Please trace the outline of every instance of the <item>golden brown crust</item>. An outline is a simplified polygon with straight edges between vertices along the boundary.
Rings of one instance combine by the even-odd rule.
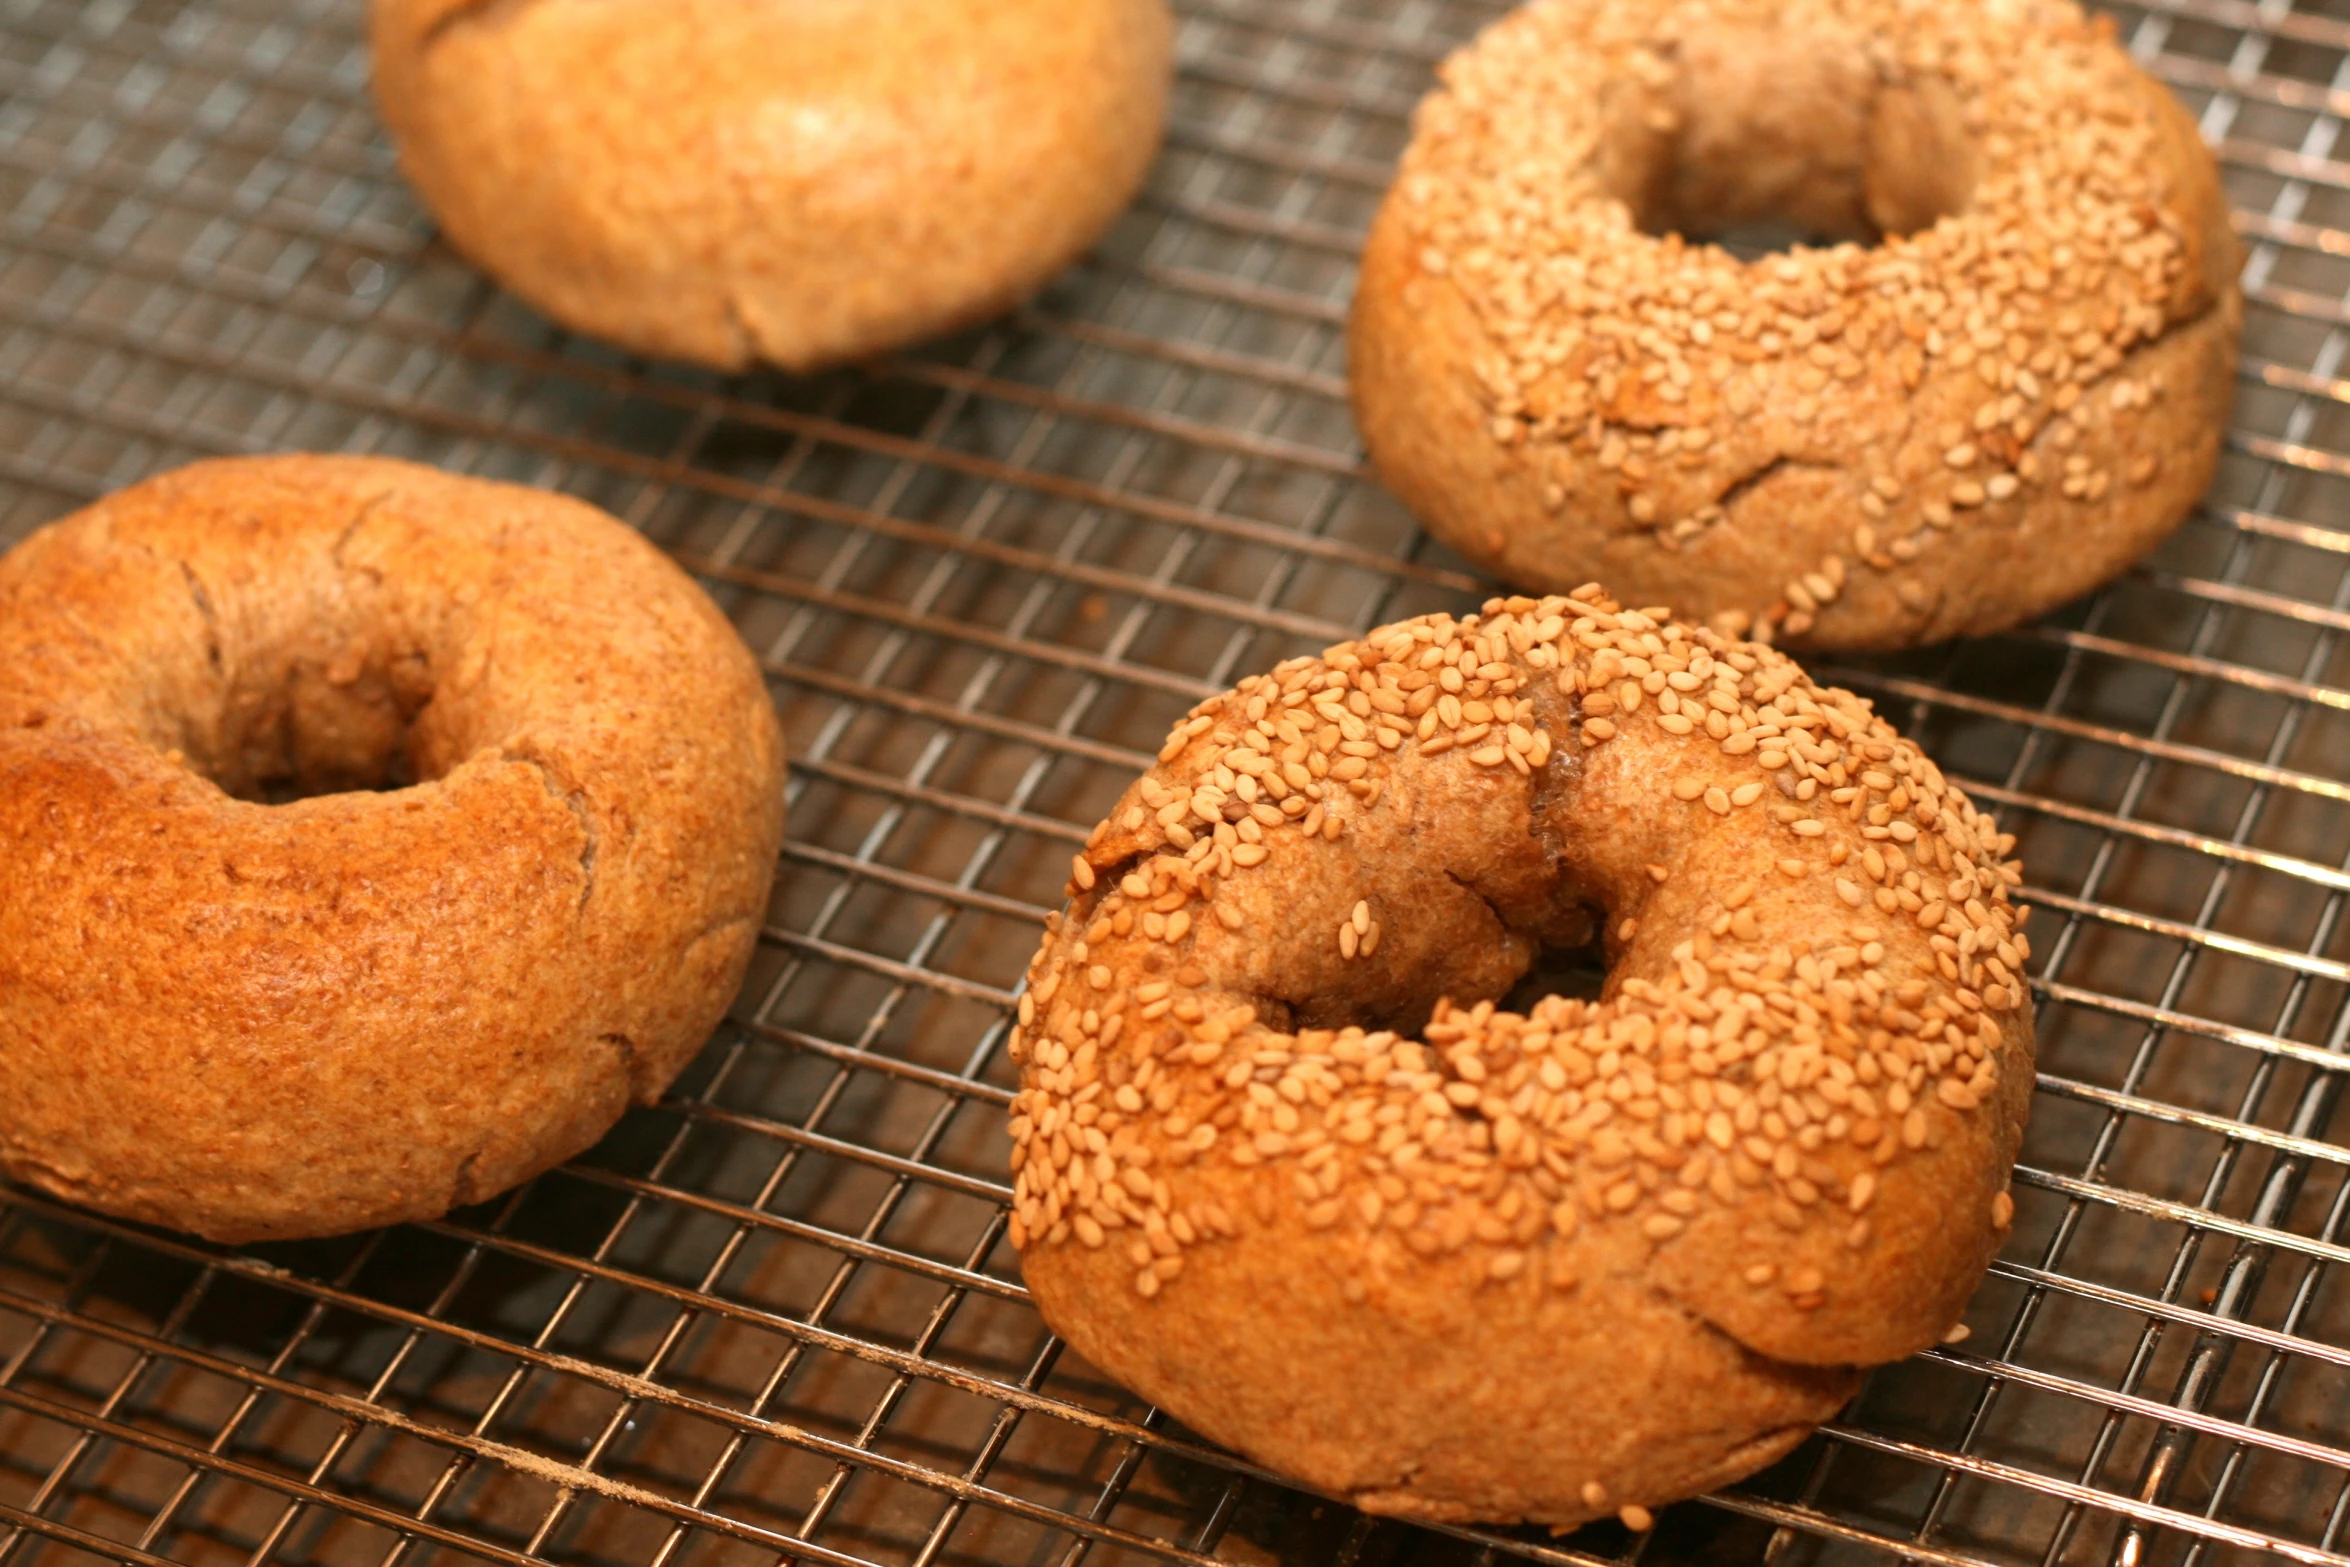
[[[2238,256],[2212,160],[2176,102],[2066,2],[2042,0],[1997,23],[1981,10],[1839,0],[1766,7],[1758,0],[1542,0],[1499,24],[1450,63],[1368,240],[1349,340],[1355,413],[1382,478],[1431,530],[1478,565],[1530,588],[1560,590],[1592,576],[1692,618],[1814,647],[1893,647],[2006,627],[2089,589],[2150,549],[2186,513],[2214,470],[2234,381]],[[1873,249],[1846,244],[1739,263],[1717,248],[1639,233],[1634,207],[1655,223],[1795,212],[1820,232],[1895,231]],[[1598,106],[1577,120],[1555,107],[1587,100]]]
[[[1194,711],[1073,864],[1072,905],[1043,942],[1020,1013],[1014,1237],[1040,1310],[1081,1352],[1206,1434],[1376,1511],[1569,1524],[1686,1495],[1768,1463],[1849,1395],[1859,1367],[1915,1352],[1953,1323],[2010,1218],[2004,1189],[2029,1101],[2032,1038],[2006,840],[1854,696],[1815,687],[1779,653],[1618,606],[1591,588],[1570,599],[1494,601],[1482,617],[1410,621],[1252,680]],[[1611,960],[1604,999],[1495,1010],[1543,946],[1582,942],[1599,918]]]
[[[759,670],[716,607],[653,546],[582,502],[379,459],[295,457],[198,463],[116,494],[0,557],[0,1170],[74,1201],[227,1241],[324,1234],[433,1215],[505,1188],[586,1147],[634,1100],[655,1097],[719,1020],[753,950],[782,829],[782,742]],[[351,790],[406,776],[426,780],[391,792],[335,792],[272,806],[232,797],[283,785]]]
[[[1860,1378],[1852,1368],[1779,1363],[1746,1348],[1661,1290],[1639,1284],[1637,1257],[1623,1257],[1573,1292],[1489,1283],[1482,1258],[1443,1257],[1420,1265],[1410,1277],[1370,1268],[1355,1251],[1308,1227],[1294,1203],[1252,1213],[1251,1190],[1269,1186],[1219,1171],[1201,1178],[1194,1200],[1217,1200],[1244,1218],[1237,1238],[1191,1250],[1177,1285],[1153,1300],[1139,1295],[1123,1247],[1031,1246],[1023,1272],[1049,1323],[1113,1378],[1165,1407],[1193,1429],[1368,1512],[1441,1522],[1516,1521],[1567,1523],[1703,1492],[1753,1473],[1784,1454],[1853,1395]],[[1675,1418],[1659,1419],[1658,1399],[1671,1399]]]
[[[556,320],[638,350],[738,370],[759,359],[800,371],[902,345],[992,315],[1033,291],[1098,237],[1137,189],[1160,139],[1172,56],[1165,0],[835,0],[775,7],[735,0],[374,0],[375,98],[400,147],[403,170],[457,248]]]

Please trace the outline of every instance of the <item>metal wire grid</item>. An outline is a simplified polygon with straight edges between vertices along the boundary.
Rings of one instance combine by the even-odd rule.
[[[711,379],[556,335],[433,243],[368,113],[355,7],[339,3],[0,0],[0,543],[143,473],[202,454],[299,447],[387,452],[574,491],[627,517],[703,575],[768,665],[795,746],[791,839],[759,964],[733,1019],[670,1097],[574,1166],[442,1224],[237,1256],[134,1231],[0,1189],[0,1567],[80,1560],[409,1567],[437,1557],[501,1563],[1823,1560],[2350,1559],[2350,1308],[2329,1285],[2350,1256],[2340,1085],[2350,1033],[2350,532],[2350,148],[2350,6],[2183,0],[2119,11],[2124,40],[2187,98],[2221,151],[2250,251],[2248,357],[2225,469],[2205,513],[2131,578],[2028,633],[1834,671],[1878,699],[2022,836],[2038,918],[2043,1066],[2014,1242],[1970,1312],[1971,1339],[1879,1374],[1842,1422],[1745,1488],[1668,1512],[1654,1537],[1445,1534],[1366,1521],[1210,1451],[1057,1351],[1025,1304],[1002,1234],[1005,1009],[1071,847],[1183,707],[1241,674],[1403,613],[1471,601],[1481,588],[1359,476],[1338,343],[1353,251],[1433,61],[1497,8],[1422,0],[1186,0],[1175,135],[1149,193],[1099,253],[1018,317],[912,357],[812,382]]]

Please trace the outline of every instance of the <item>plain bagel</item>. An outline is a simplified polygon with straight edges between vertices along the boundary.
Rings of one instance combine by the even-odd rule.
[[[2234,382],[2238,255],[2211,157],[2177,102],[2067,0],[1952,5],[1870,0],[1539,0],[1493,26],[1446,64],[1367,243],[1349,343],[1354,408],[1381,477],[1435,534],[1485,569],[1531,589],[1560,590],[1592,577],[1725,630],[1825,647],[1890,647],[2004,628],[2090,589],[2145,553],[2185,515],[2213,474]],[[1694,237],[1766,219],[1843,242],[1744,260]]]
[[[1918,1351],[1950,1329],[2014,1213],[2006,1187],[2032,1087],[2032,1029],[2008,840],[1856,696],[1816,686],[1782,655],[1585,591],[1400,623],[1249,680],[1190,715],[1073,862],[1068,913],[1052,920],[1019,1008],[1013,1239],[1045,1320],[1104,1370],[1207,1436],[1376,1513],[1569,1525],[1613,1512],[1642,1527],[1649,1507],[1743,1476],[1781,1455],[1852,1393],[1860,1368]],[[1579,946],[1603,927],[1609,970],[1603,997],[1496,1009],[1544,947]]]
[[[1171,69],[1172,23],[1160,0],[608,0],[373,0],[374,92],[408,178],[456,247],[533,305],[572,328],[642,351],[735,370],[763,360],[798,372],[900,346],[992,316],[1028,295],[1095,241],[1133,196],[1160,144]]]
[[[760,671],[721,612],[642,537],[581,501],[380,459],[290,457],[203,462],[132,487],[42,531],[0,559],[0,1172],[89,1207],[230,1242],[326,1234],[435,1215],[516,1183],[593,1143],[633,1101],[653,1098],[703,1043],[739,985],[759,930],[782,829],[782,741]]]

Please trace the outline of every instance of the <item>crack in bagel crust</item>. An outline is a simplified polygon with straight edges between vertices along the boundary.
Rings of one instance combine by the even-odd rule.
[[[1367,247],[1350,359],[1360,423],[1383,476],[1449,542],[1513,582],[1560,589],[1592,573],[1730,630],[1844,646],[1892,645],[2009,624],[2109,576],[2175,525],[2211,475],[2232,382],[2239,257],[2211,159],[2177,103],[2069,0],[1950,6],[1895,0],[1536,0],[1488,29],[1444,64]],[[1642,221],[1736,220],[1778,213],[1844,240],[1751,260]],[[1816,466],[1815,482],[1763,492],[1731,482],[1790,455]],[[2015,546],[2066,568],[2006,571],[1981,557]],[[1937,577],[1986,577],[1945,608],[1931,593]]]
[[[1521,1302],[1623,1287],[1625,1279],[1793,1376],[1895,1358],[1934,1341],[1956,1314],[2013,1216],[2005,1186],[2029,1091],[2032,1041],[2013,843],[1855,695],[1814,685],[1783,653],[1619,605],[1590,586],[1564,598],[1491,600],[1481,615],[1407,620],[1254,678],[1194,709],[1072,862],[1069,911],[1052,917],[1017,1009],[1013,1235],[1048,1318],[1066,1334],[1090,1312],[1071,1268],[1122,1281],[1141,1329],[1182,1298],[1188,1262],[1279,1235],[1327,1247],[1346,1302],[1375,1312],[1400,1280],[1454,1277]],[[1495,1007],[1543,944],[1581,940],[1592,905],[1606,909],[1610,977],[1599,1001],[1547,997],[1521,1015]],[[1406,1017],[1417,1001],[1421,1036],[1338,1020]],[[1329,1026],[1290,1029],[1297,995]],[[1198,1424],[1166,1384],[1143,1391]]]
[[[581,886],[577,907],[584,914],[596,891],[597,867],[601,851],[601,829],[597,813],[585,787],[574,780],[560,763],[522,745],[507,745],[503,754],[510,760],[532,769],[548,796],[563,806],[575,818],[582,838],[577,857]]]

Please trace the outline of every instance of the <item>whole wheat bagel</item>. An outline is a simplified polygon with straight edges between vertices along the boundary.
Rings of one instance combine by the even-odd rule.
[[[2087,590],[2144,553],[2183,517],[2211,477],[2227,420],[2241,312],[2235,245],[2211,157],[2177,103],[2069,0],[1943,5],[1901,0],[1538,0],[1493,26],[1446,63],[1367,244],[1349,340],[1354,406],[1377,471],[1434,533],[1482,567],[1530,589],[1560,590],[1591,577],[1725,630],[1825,647],[1890,647],[2003,628]],[[1767,218],[1843,242],[1744,261],[1698,237]]]
[[[1172,25],[1163,0],[551,0],[372,0],[373,87],[408,178],[455,246],[530,303],[566,325],[640,351],[736,370],[760,360],[798,371],[879,352],[986,318],[1031,293],[1097,239],[1135,193],[1160,143],[1170,76]]]
[[[1569,1525],[1614,1511],[1643,1528],[1648,1507],[1743,1476],[1783,1453],[1852,1393],[1859,1369],[1933,1344],[1955,1321],[2013,1214],[2005,1189],[2032,1087],[2032,1033],[2007,840],[1858,697],[1813,685],[1784,655],[1582,591],[1399,623],[1251,680],[1195,709],[1075,860],[1068,913],[1052,921],[1019,1009],[1013,1238],[1045,1320],[1107,1372],[1208,1436],[1376,1513]],[[1610,964],[1603,997],[1496,1010],[1544,946],[1579,946],[1599,932]]]
[[[590,505],[381,459],[290,457],[199,463],[115,494],[0,556],[0,1173],[94,1208],[227,1241],[325,1234],[434,1215],[508,1187],[593,1143],[630,1103],[657,1094],[705,1040],[740,982],[761,921],[782,827],[782,744],[760,671],[717,608],[654,547]]]

